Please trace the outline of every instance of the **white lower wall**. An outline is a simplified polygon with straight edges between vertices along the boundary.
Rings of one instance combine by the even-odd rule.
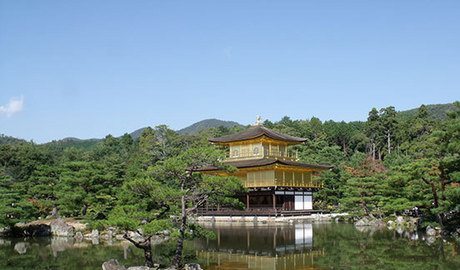
[[[312,195],[296,195],[295,198],[295,202],[294,209],[297,210],[311,210],[312,208]]]
[[[312,204],[312,196],[310,195],[306,195],[304,196],[304,200],[303,204],[304,210],[311,210],[313,209]]]

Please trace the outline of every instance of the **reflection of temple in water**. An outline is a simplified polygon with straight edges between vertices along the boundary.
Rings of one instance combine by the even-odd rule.
[[[215,239],[208,239],[196,242],[197,256],[207,269],[306,269],[311,269],[314,261],[314,257],[323,255],[324,250],[315,250],[313,247],[313,229],[312,224],[296,224],[292,226],[278,226],[274,227],[266,226],[238,227],[233,226],[214,228],[216,236]]]

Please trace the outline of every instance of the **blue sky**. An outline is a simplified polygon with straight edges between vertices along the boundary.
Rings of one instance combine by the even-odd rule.
[[[394,106],[399,110],[417,107],[422,104],[445,103],[460,99],[460,1],[173,1],[44,1],[0,0],[0,133],[41,142],[72,136],[82,138],[102,137],[107,134],[120,135],[144,126],[166,124],[175,130],[206,118],[233,120],[245,124],[254,123],[256,115],[275,121],[286,115],[294,119],[304,119],[316,116],[323,120],[364,120],[372,107]]]

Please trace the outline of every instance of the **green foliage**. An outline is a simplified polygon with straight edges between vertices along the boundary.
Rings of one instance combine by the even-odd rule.
[[[237,208],[242,209],[244,208],[244,204],[234,197],[235,193],[242,192],[244,188],[241,181],[236,177],[228,177],[214,176],[204,175],[203,179],[198,188],[198,192],[202,194],[208,194],[207,202],[213,205],[231,206]]]
[[[11,177],[7,176],[0,169],[0,227],[9,227],[13,225],[18,222],[31,219],[34,213],[32,204],[26,200],[25,196],[18,191]]]
[[[178,133],[164,126],[142,129],[136,137],[126,134],[119,138],[109,135],[104,139],[90,142],[71,139],[40,145],[0,135],[0,224],[6,225],[48,216],[56,208],[62,216],[81,217],[88,220],[97,227],[116,224],[127,229],[142,228],[153,233],[158,227],[165,226],[170,215],[178,215],[180,211],[180,197],[185,194],[188,200],[187,207],[206,201],[211,204],[243,207],[232,195],[244,191],[238,178],[228,177],[204,176],[194,171],[202,165],[219,165],[225,154],[208,143],[207,138],[231,134],[243,129],[238,125],[213,126],[201,128],[192,135]],[[430,221],[439,220],[460,208],[460,103],[454,103],[448,106],[449,112],[438,106],[423,106],[410,113],[397,113],[393,107],[371,110],[366,122],[322,122],[317,118],[294,120],[286,116],[276,122],[264,121],[266,127],[295,136],[307,138],[306,143],[292,147],[302,162],[317,164],[332,164],[334,168],[319,175],[325,187],[315,194],[315,206],[324,209],[347,211],[359,214],[387,214],[400,213],[417,205]],[[442,110],[444,114],[442,118],[432,117]]]

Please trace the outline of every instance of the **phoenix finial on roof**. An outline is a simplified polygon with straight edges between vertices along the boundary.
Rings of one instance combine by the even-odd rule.
[[[261,116],[258,115],[256,118],[256,120],[255,125],[260,126],[258,125],[262,125],[262,120]]]

